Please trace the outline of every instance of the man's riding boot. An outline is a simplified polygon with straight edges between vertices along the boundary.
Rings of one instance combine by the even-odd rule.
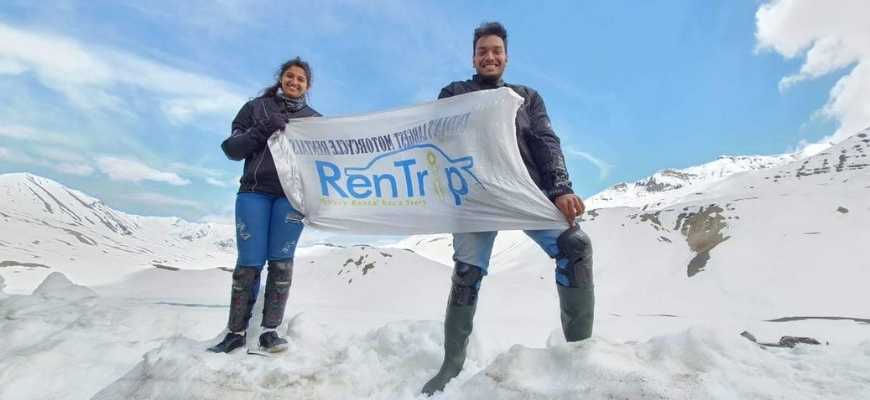
[[[557,239],[560,252],[557,258],[557,287],[560,304],[560,313],[563,332],[568,342],[580,341],[591,336],[594,317],[594,290],[592,260],[592,248],[590,238],[578,227],[574,227],[562,233]]]
[[[481,279],[483,274],[481,269],[473,265],[457,262],[454,271],[452,288],[444,322],[445,340],[444,344],[445,356],[441,367],[438,373],[424,385],[421,392],[430,396],[437,391],[442,391],[446,384],[461,372],[466,356],[466,351],[468,340],[473,328],[473,318],[476,310],[477,296]]]
[[[594,317],[594,289],[592,286],[580,288],[572,288],[556,285],[558,290],[560,307],[561,321],[563,332],[567,341],[571,342],[583,340],[591,336]]]

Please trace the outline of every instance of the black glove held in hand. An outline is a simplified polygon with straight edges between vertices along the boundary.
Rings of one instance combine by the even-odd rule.
[[[267,120],[262,121],[259,127],[259,132],[264,139],[268,139],[274,132],[284,129],[288,121],[286,117],[278,113],[272,113]]]

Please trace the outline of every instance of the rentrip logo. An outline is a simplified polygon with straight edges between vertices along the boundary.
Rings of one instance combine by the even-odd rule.
[[[398,198],[400,194],[410,199],[426,197],[427,180],[431,182],[432,192],[441,199],[445,199],[449,191],[455,206],[461,206],[463,199],[469,192],[468,176],[485,190],[484,186],[471,171],[474,164],[471,155],[454,159],[450,157],[440,148],[431,144],[419,144],[374,157],[365,167],[352,167],[344,168],[343,173],[339,166],[329,161],[315,160],[315,165],[319,178],[322,196],[330,197],[333,193],[342,198],[367,199]],[[420,163],[414,156],[404,158],[396,156],[417,149],[427,149],[424,160]]]

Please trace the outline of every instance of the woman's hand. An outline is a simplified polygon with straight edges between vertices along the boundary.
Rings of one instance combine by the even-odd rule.
[[[272,113],[267,120],[263,121],[260,125],[259,130],[261,135],[267,140],[273,133],[277,131],[282,130],[286,127],[288,120],[285,116],[279,113]]]

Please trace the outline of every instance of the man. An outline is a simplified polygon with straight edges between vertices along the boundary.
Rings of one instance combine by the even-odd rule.
[[[453,82],[442,89],[438,98],[443,98],[479,90],[509,87],[525,99],[517,113],[515,122],[518,145],[524,164],[536,184],[554,203],[572,226],[567,230],[531,230],[525,231],[550,257],[556,259],[556,281],[560,302],[562,328],[567,341],[578,341],[590,337],[592,328],[594,303],[592,275],[592,252],[590,239],[574,222],[575,218],[583,214],[585,207],[580,198],[573,193],[558,138],[552,129],[542,98],[535,90],[521,85],[507,84],[501,78],[507,64],[507,32],[499,22],[482,23],[473,33],[473,65],[477,73],[471,80]],[[497,232],[454,233],[454,257],[455,265],[445,320],[445,356],[440,372],[423,386],[422,392],[429,395],[440,390],[461,371],[466,355],[466,348],[472,329],[478,293],[482,279],[487,273],[493,245]]]

